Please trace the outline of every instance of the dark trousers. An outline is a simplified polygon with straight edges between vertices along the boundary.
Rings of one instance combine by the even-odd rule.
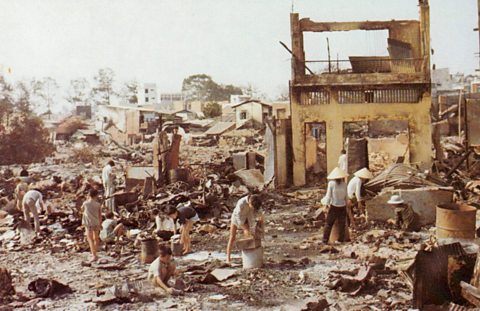
[[[342,242],[345,240],[345,228],[347,215],[346,206],[339,207],[335,206],[330,206],[326,219],[326,224],[324,229],[323,238],[324,243],[327,243],[330,237],[333,225],[337,220],[339,224],[339,241]]]

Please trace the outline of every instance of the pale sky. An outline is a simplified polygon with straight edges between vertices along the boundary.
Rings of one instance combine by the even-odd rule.
[[[70,79],[85,77],[90,79],[100,67],[110,67],[115,71],[117,82],[135,79],[140,82],[155,82],[161,92],[179,92],[183,79],[191,74],[204,73],[211,75],[216,82],[224,84],[246,85],[250,83],[274,99],[288,84],[290,76],[290,55],[278,44],[280,40],[291,46],[290,39],[289,13],[292,9],[292,0],[54,0],[0,0],[0,66],[12,68],[11,79],[26,79],[52,76],[64,87]],[[431,25],[432,47],[435,51],[432,61],[438,68],[450,67],[451,72],[473,73],[479,61],[474,54],[478,51],[478,33],[473,31],[477,23],[477,0],[431,0]],[[342,21],[418,19],[418,0],[293,0],[294,11],[315,21]],[[333,58],[344,58],[350,55],[381,55],[386,53],[386,33],[356,32],[352,34],[328,34]],[[326,60],[326,36],[308,34],[305,38],[307,57]]]

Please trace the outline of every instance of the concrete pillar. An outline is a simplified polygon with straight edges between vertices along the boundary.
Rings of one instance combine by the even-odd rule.
[[[327,174],[333,170],[338,164],[338,159],[340,155],[343,148],[343,122],[329,120],[326,125],[326,138],[327,144],[326,142],[327,160],[327,166],[328,170]]]

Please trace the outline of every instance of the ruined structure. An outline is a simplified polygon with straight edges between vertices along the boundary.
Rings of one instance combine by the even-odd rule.
[[[305,184],[308,171],[308,163],[312,163],[311,159],[317,151],[317,144],[309,144],[309,136],[323,137],[325,144],[327,169],[332,170],[336,165],[344,140],[343,128],[345,123],[351,122],[381,120],[400,120],[408,122],[410,161],[422,167],[428,167],[431,162],[431,127],[430,112],[431,100],[429,12],[428,0],[419,0],[420,12],[420,20],[365,21],[361,22],[315,22],[307,18],[300,19],[297,13],[291,13],[292,63],[292,75],[290,84],[291,100],[293,147],[293,170],[294,184],[298,186]],[[350,57],[348,62],[352,65],[348,70],[333,69],[330,61],[305,59],[304,42],[304,32],[337,32],[356,30],[388,30],[388,57]],[[322,62],[329,65],[325,72],[313,72],[308,65]]]

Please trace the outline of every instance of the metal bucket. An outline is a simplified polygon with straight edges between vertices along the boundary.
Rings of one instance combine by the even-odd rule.
[[[169,171],[169,179],[171,183],[174,183],[178,181],[188,182],[189,176],[189,170],[185,168],[176,168],[178,169],[173,169]]]
[[[465,204],[460,205],[452,203],[453,204],[443,204],[437,205],[436,212],[436,234],[437,238],[454,238],[475,239],[476,208]]]
[[[244,250],[242,252],[242,259],[243,269],[260,268],[263,266],[263,247],[259,247],[254,249]]]
[[[182,256],[183,254],[183,244],[179,242],[172,241],[171,244],[172,254],[175,256]]]
[[[141,262],[144,264],[148,264],[154,261],[158,256],[158,249],[159,249],[158,245],[158,241],[155,239],[146,239],[141,241]]]

